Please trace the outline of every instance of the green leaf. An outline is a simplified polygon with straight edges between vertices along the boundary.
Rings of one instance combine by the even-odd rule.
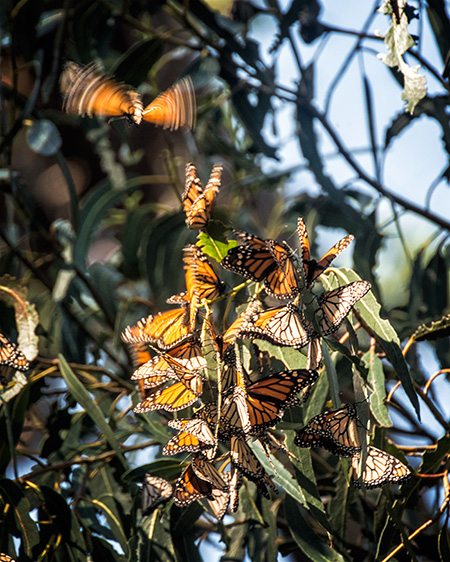
[[[46,119],[34,120],[31,126],[27,128],[26,137],[29,147],[35,152],[44,156],[53,156],[58,152],[62,145],[62,140],[58,130],[52,122]]]
[[[368,382],[370,383],[374,391],[370,396],[370,402],[371,410],[378,423],[382,426],[387,427],[391,427],[392,425],[387,407],[384,402],[386,396],[384,372],[382,362],[375,353],[375,350],[371,350],[362,356],[362,361],[368,366],[369,370]]]
[[[59,361],[60,371],[68,387],[70,392],[75,399],[85,410],[87,414],[99,428],[112,448],[116,453],[124,468],[128,469],[127,462],[123,456],[113,431],[107,422],[101,409],[94,401],[89,393],[69,366],[63,356],[59,354]]]
[[[380,316],[381,306],[377,301],[371,290],[364,297],[355,304],[354,308],[360,318],[374,336],[385,352],[398,376],[409,399],[415,410],[420,420],[420,408],[416,392],[413,387],[411,378],[407,364],[401,350],[400,343],[400,339],[389,321]],[[345,268],[333,270],[334,275],[345,284],[356,281],[361,279],[352,269]]]
[[[217,221],[210,221],[207,228],[207,232],[202,232],[198,237],[199,241],[196,243],[202,250],[206,254],[219,262],[225,257],[231,248],[237,246],[237,242],[234,240],[227,240],[225,234],[228,230],[223,224]]]
[[[36,522],[32,520],[30,516],[31,506],[21,487],[10,480],[4,479],[0,481],[0,496],[5,504],[12,510],[15,525],[18,535],[22,542],[22,546],[27,556],[32,557],[32,548],[39,543],[39,533],[37,527]],[[2,507],[5,513],[8,511],[6,507]]]
[[[344,558],[327,544],[320,539],[318,535],[314,533],[310,526],[303,516],[300,506],[288,495],[285,499],[284,506],[287,523],[293,538],[302,552],[313,562],[344,562]]]
[[[122,521],[121,521],[114,496],[110,495],[104,495],[96,499],[88,500],[98,509],[100,509],[106,518],[115,540],[119,543],[126,556],[128,556],[128,544]],[[89,501],[84,498],[80,501]]]

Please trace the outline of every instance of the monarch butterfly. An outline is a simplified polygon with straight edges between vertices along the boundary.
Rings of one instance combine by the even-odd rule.
[[[310,386],[318,377],[318,372],[300,369],[284,371],[263,378],[244,389],[242,384],[234,389],[232,398],[236,403],[237,411],[241,422],[242,432],[250,434],[257,434],[266,428],[275,425],[283,415],[284,409],[290,407],[301,389]],[[234,424],[238,428],[240,424]]]
[[[134,371],[131,377],[132,381],[155,376],[174,375],[167,378],[169,380],[174,378],[181,373],[185,371],[196,371],[205,369],[207,364],[202,352],[198,339],[191,339],[184,342],[167,352],[160,354],[153,358],[151,358]]]
[[[362,482],[365,488],[376,488],[388,483],[394,483],[401,484],[406,482],[411,478],[412,474],[408,467],[395,457],[373,446],[369,446],[366,462],[362,475]],[[360,459],[360,453],[356,453],[352,459],[352,476],[351,483],[357,487],[363,486],[358,478],[358,470]]]
[[[213,490],[217,489],[223,492],[228,492],[228,486],[214,465],[202,457],[197,455],[182,473],[177,481],[173,495],[175,504],[181,507],[189,504],[195,500],[204,497],[214,501]]]
[[[161,409],[171,412],[180,410],[188,407],[197,401],[203,390],[203,381],[198,372],[193,371],[190,375],[185,374],[180,381],[173,384],[161,390],[156,391],[134,407],[134,412],[141,413]],[[147,383],[145,378],[143,384],[144,388],[152,388],[152,382]]]
[[[24,354],[20,349],[18,345],[12,341],[4,334],[0,331],[0,364],[14,369],[20,371],[27,371],[29,368],[29,363]]]
[[[152,361],[152,356],[148,346],[143,342],[129,342],[128,345],[129,350],[132,361],[133,367],[137,369],[149,361]]]
[[[370,282],[365,281],[356,281],[349,284],[327,292],[321,295],[318,299],[318,309],[316,312],[318,319],[321,332],[324,336],[331,334],[337,330],[356,302],[360,300],[371,288]]]
[[[225,355],[223,368],[221,374],[221,390],[224,395],[229,393],[237,383],[238,378],[242,378],[245,386],[251,383],[249,376],[243,368],[240,360],[237,356],[234,349],[230,348],[227,354]]]
[[[266,340],[275,345],[288,346],[299,349],[305,346],[312,338],[312,328],[306,327],[302,311],[298,308],[296,300],[282,307],[270,308],[256,315],[240,329],[240,336]]]
[[[322,447],[337,455],[345,457],[350,457],[358,453],[361,449],[358,430],[358,421],[356,408],[353,404],[348,404],[343,408],[320,414],[311,419],[308,423],[295,437],[294,442],[298,447]]]
[[[239,435],[231,437],[230,448],[230,459],[234,466],[240,470],[245,475],[253,481],[257,480],[258,481],[263,477],[265,473],[264,469],[257,458],[252,451],[243,436]]]
[[[294,251],[284,242],[277,242],[273,240],[265,240],[245,232],[233,229],[234,234],[241,238],[243,245],[232,248],[228,251],[227,255],[220,263],[226,269],[258,282],[264,281],[266,292],[271,296],[282,299],[293,298],[299,293],[299,276],[293,260]]]
[[[180,430],[180,433],[169,440],[161,452],[165,455],[173,455],[184,451],[193,452],[214,447],[216,440],[211,430],[205,421],[197,419],[178,419],[168,421],[168,425],[173,428]]]
[[[186,215],[186,223],[189,229],[202,230],[205,228],[212,215],[216,196],[220,188],[222,171],[222,165],[218,164],[214,165],[209,179],[204,189],[198,176],[196,167],[191,163],[186,164],[186,172],[185,189],[182,198],[183,208]]]
[[[224,291],[225,285],[218,277],[208,260],[206,255],[197,247],[193,245],[189,245],[183,249],[183,257],[187,292],[185,297],[190,304],[190,325],[192,330],[194,328],[197,311],[199,304],[204,300],[213,300],[219,297]]]
[[[143,516],[147,515],[158,505],[164,502],[170,498],[173,492],[173,487],[168,481],[163,478],[150,475],[151,474],[146,474],[142,490],[142,506]]]
[[[100,65],[92,63],[85,67],[69,61],[61,77],[61,89],[65,97],[62,109],[69,113],[77,113],[81,115],[118,116],[124,116],[137,125],[143,120],[170,130],[175,130],[183,126],[194,129],[196,108],[194,92],[191,79],[187,77],[161,94],[144,108],[139,95],[136,91],[122,83],[118,83],[112,78],[103,74]]]
[[[204,500],[211,510],[214,516],[218,521],[222,520],[228,508],[229,503],[230,499],[230,495],[229,491],[222,491],[217,489],[213,489],[211,493],[211,498],[213,499],[207,498]],[[223,474],[224,478],[228,473]]]
[[[170,350],[193,335],[188,322],[189,316],[189,312],[188,307],[183,307],[161,313],[154,317],[150,315],[141,319],[135,324],[126,328],[122,333],[122,340],[129,343],[138,342],[149,342],[154,344],[165,350]]]
[[[318,261],[311,259],[309,241],[305,224],[302,218],[299,216],[297,223],[297,231],[300,241],[302,250],[302,262],[305,278],[305,284],[306,288],[310,288],[316,279],[329,267],[331,262],[351,243],[354,238],[353,235],[349,235],[342,239],[336,244]]]
[[[241,331],[246,327],[251,327],[249,323],[260,309],[260,302],[256,300],[252,300],[249,304],[244,312],[236,318],[236,319],[229,327],[223,335],[222,340],[222,354],[225,360],[226,353],[230,345],[232,345],[239,336],[240,338]]]

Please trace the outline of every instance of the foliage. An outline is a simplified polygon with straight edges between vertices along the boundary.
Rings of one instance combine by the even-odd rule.
[[[450,21],[442,3],[432,0],[413,17],[408,6],[398,22],[395,1],[389,16],[364,7],[366,21],[354,23],[347,7],[348,26],[333,24],[330,2],[292,0],[284,9],[276,0],[253,3],[237,0],[230,9],[195,0],[56,2],[7,0],[0,8],[2,39],[0,148],[0,331],[19,344],[32,366],[25,374],[0,365],[0,550],[21,561],[202,560],[204,543],[218,544],[225,559],[275,560],[279,554],[301,560],[447,560],[449,547],[448,414],[439,397],[447,394],[450,353],[448,334],[449,301],[448,212],[433,202],[449,179],[448,82],[439,74],[450,48]],[[222,259],[234,245],[231,228],[245,229],[265,238],[286,240],[299,251],[295,228],[299,215],[307,222],[313,256],[319,256],[323,238],[354,234],[353,260],[324,277],[323,291],[361,278],[370,281],[373,291],[361,300],[337,337],[325,338],[325,365],[306,402],[286,412],[274,433],[287,447],[268,457],[257,442],[251,447],[280,492],[266,500],[249,480],[242,485],[239,510],[218,523],[201,501],[180,509],[172,501],[142,516],[140,487],[147,472],[174,482],[187,464],[185,456],[163,457],[160,450],[172,435],[165,412],[132,413],[140,395],[131,379],[132,359],[119,334],[140,317],[167,309],[166,298],[183,290],[182,248],[198,239],[186,226],[180,203],[184,185],[184,165],[192,160],[205,180],[214,162],[224,163],[222,186],[207,234],[199,235],[198,244],[214,260]],[[100,61],[117,78],[151,97],[188,73],[197,90],[198,121],[195,133],[163,132],[151,126],[62,114],[58,81],[64,61]],[[362,492],[348,485],[348,461],[319,450],[300,449],[293,443],[295,432],[328,406],[360,400],[370,394],[370,411],[375,421],[369,442],[406,462],[416,473],[409,485]],[[214,324],[221,334],[255,293],[255,285],[216,267],[227,286],[226,296],[214,303]],[[410,151],[443,150],[443,170],[431,169],[416,193],[407,178],[414,159],[394,152],[405,137]],[[307,353],[258,340],[259,355],[275,370],[305,367]],[[385,29],[392,25],[391,52],[405,76],[381,64],[376,55],[384,48],[375,26]],[[414,133],[419,123],[432,123],[442,137],[426,143]],[[422,52],[425,30],[434,36],[441,59],[436,62]],[[410,61],[419,62],[430,91],[423,97],[423,84],[409,86],[408,75],[417,73]],[[345,119],[354,122],[361,106],[360,137],[346,132]],[[240,348],[253,372],[258,370],[251,345]],[[393,91],[377,80],[380,72],[393,77]],[[407,52],[394,41],[397,26],[408,48]],[[289,77],[283,69],[286,53],[294,69]],[[214,381],[215,359],[208,356],[208,373]],[[334,41],[353,40],[344,54]],[[402,109],[402,89],[407,93],[409,115]],[[287,146],[303,155],[287,160]],[[353,90],[340,90],[348,76]],[[393,159],[398,175],[389,174]],[[383,119],[380,104],[390,113]]]

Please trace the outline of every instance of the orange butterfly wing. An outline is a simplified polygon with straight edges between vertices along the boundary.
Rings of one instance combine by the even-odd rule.
[[[178,83],[159,95],[143,110],[142,119],[146,121],[170,130],[176,130],[181,127],[194,128],[196,121],[196,100],[192,81],[189,77],[185,77]]]

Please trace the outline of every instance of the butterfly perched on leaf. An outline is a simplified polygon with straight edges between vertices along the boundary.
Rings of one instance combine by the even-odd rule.
[[[186,215],[186,223],[189,229],[202,230],[207,226],[208,222],[211,218],[215,203],[215,200],[221,184],[222,165],[218,164],[214,165],[209,179],[204,189],[194,164],[188,162],[186,169],[185,189],[182,198],[183,208]]]
[[[161,94],[144,108],[140,96],[137,91],[122,83],[116,82],[112,77],[105,75],[98,64],[92,63],[87,66],[82,66],[72,62],[68,62],[61,76],[61,91],[65,95],[63,109],[68,113],[76,113],[89,116],[126,117],[137,125],[143,120],[170,130],[175,130],[181,127],[194,128],[196,119],[196,101],[191,79],[188,76]]]
[[[12,341],[4,334],[0,331],[0,365],[13,368],[18,371],[27,371],[29,368],[29,362],[17,344]]]
[[[163,478],[150,475],[151,474],[146,474],[144,483],[142,489],[142,506],[143,516],[147,515],[160,504],[168,500],[171,496],[173,492],[173,487],[168,481]]]
[[[359,452],[361,448],[359,436],[358,419],[355,405],[347,404],[345,407],[320,414],[311,419],[305,427],[297,433],[293,443],[300,447],[319,447],[324,448],[334,454],[344,457],[351,457]]]
[[[181,507],[189,504],[198,499],[205,497],[214,501],[213,490],[216,489],[223,492],[228,491],[229,487],[213,464],[201,456],[197,455],[181,474],[177,481],[173,495],[175,504]]]
[[[307,327],[305,323],[303,313],[298,304],[298,299],[295,300],[282,307],[270,308],[266,310],[255,314],[249,318],[247,322],[240,327],[239,333],[240,337],[246,337],[254,339],[262,339],[276,345],[293,347],[299,349],[307,345],[312,338],[313,332],[311,327]]]
[[[407,482],[412,476],[410,469],[395,457],[373,446],[368,446],[366,462],[363,468],[362,475],[362,484],[358,477],[358,472],[360,460],[360,453],[355,454],[352,459],[352,474],[351,483],[357,487],[374,488],[393,483],[400,484]]]
[[[186,285],[187,289],[185,298],[189,304],[190,308],[190,319],[189,319],[191,330],[195,325],[195,320],[200,303],[204,300],[208,301],[217,299],[225,290],[225,286],[224,282],[220,280],[209,262],[206,255],[197,247],[191,244],[183,249],[183,260],[184,264]]]
[[[216,440],[209,426],[205,421],[198,419],[176,419],[168,421],[168,425],[173,428],[179,430],[179,433],[167,442],[162,451],[164,455],[174,455],[183,452],[196,452],[202,450],[211,449],[216,444]]]
[[[318,277],[323,273],[324,273],[331,263],[341,252],[347,248],[354,238],[353,235],[349,235],[342,239],[336,244],[321,258],[317,261],[311,258],[309,240],[305,224],[302,218],[299,216],[297,223],[297,232],[300,240],[301,248],[301,261],[304,273],[305,283],[305,288],[310,288]]]
[[[253,235],[239,230],[232,230],[241,240],[243,244],[230,249],[225,257],[220,263],[227,270],[239,274],[256,282],[264,282],[266,292],[273,297],[281,299],[294,298],[300,291],[300,279],[294,256],[294,252],[286,242],[278,242],[274,240],[264,240]]]
[[[370,290],[371,286],[369,282],[365,281],[356,281],[346,285],[324,293],[317,298],[316,319],[321,335],[326,336],[331,334],[337,330],[349,313],[355,304]],[[310,331],[315,329],[311,326],[307,326]]]

